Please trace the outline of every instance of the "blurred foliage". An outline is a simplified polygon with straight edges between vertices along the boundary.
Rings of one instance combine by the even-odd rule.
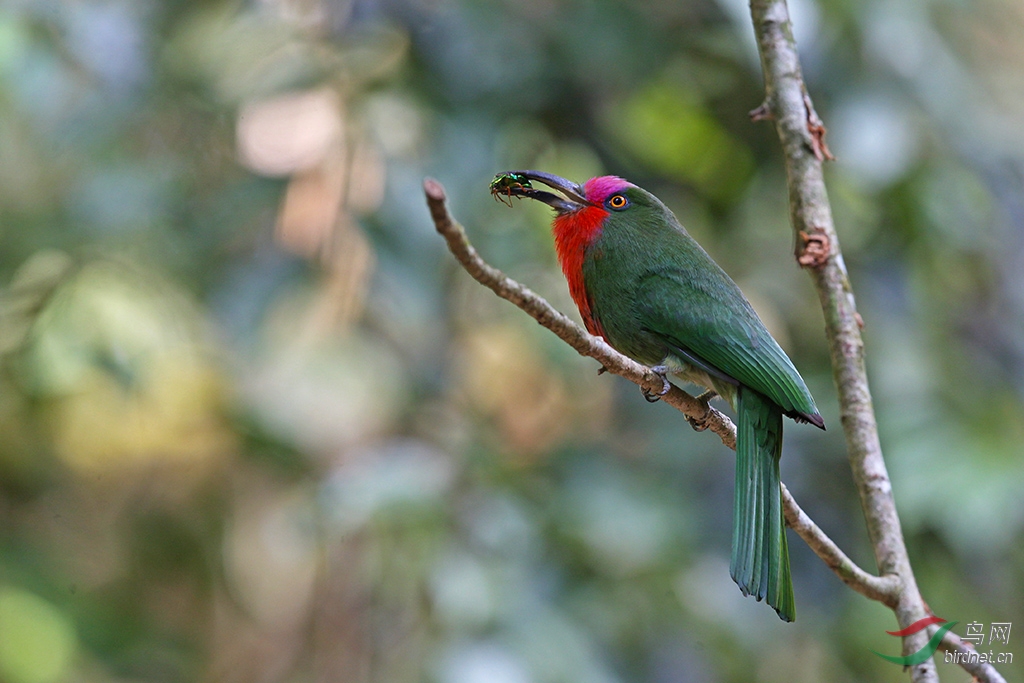
[[[800,620],[790,626],[739,593],[727,575],[733,460],[713,436],[693,433],[674,411],[640,401],[633,386],[606,375],[460,272],[431,228],[419,185],[426,173],[441,178],[480,252],[568,312],[574,310],[550,248],[547,208],[523,203],[508,211],[488,197],[494,172],[531,166],[580,180],[602,172],[621,174],[659,194],[742,287],[807,379],[831,430],[788,427],[783,477],[811,515],[863,566],[874,567],[847,464],[816,296],[792,259],[783,170],[773,130],[746,118],[762,97],[759,68],[745,4],[739,0],[627,1],[305,0],[133,2],[126,0],[8,0],[0,15],[0,681],[427,681],[451,683],[903,680],[904,673],[867,651],[897,652],[891,613],[846,589],[798,540],[791,541]],[[862,314],[884,445],[922,593],[936,613],[952,621],[1024,622],[1024,187],[1024,12],[1014,0],[798,1],[792,9],[809,85],[839,161],[828,166],[830,190]],[[942,677],[962,681],[966,674],[940,663]]]

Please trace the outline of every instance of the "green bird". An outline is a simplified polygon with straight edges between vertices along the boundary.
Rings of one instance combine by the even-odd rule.
[[[664,376],[670,373],[718,394],[730,403],[737,416],[736,469],[730,573],[743,593],[768,602],[785,622],[795,620],[795,605],[782,507],[779,465],[782,445],[783,415],[824,428],[824,422],[799,372],[765,327],[737,285],[680,224],[672,212],[656,196],[614,175],[593,178],[582,185],[539,171],[517,171],[497,175],[491,189],[508,197],[528,197],[549,204],[556,212],[553,228],[557,256],[587,331],[603,338],[614,348]],[[529,181],[540,182],[561,194],[533,188]]]

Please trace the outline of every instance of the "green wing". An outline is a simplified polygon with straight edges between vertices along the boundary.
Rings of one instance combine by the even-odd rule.
[[[737,286],[718,268],[699,278],[685,271],[673,269],[647,273],[638,284],[636,299],[640,315],[648,332],[694,361],[757,391],[774,401],[788,413],[798,413],[816,424],[817,408],[803,380],[786,354],[768,332]]]

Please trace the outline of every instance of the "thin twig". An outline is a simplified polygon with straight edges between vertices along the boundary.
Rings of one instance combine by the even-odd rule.
[[[812,275],[822,306],[850,462],[880,574],[896,577],[899,585],[892,607],[901,629],[931,614],[918,589],[906,547],[883,456],[864,361],[864,344],[861,334],[862,320],[858,314],[835,228],[822,172],[822,162],[831,156],[824,143],[825,128],[815,110],[804,84],[786,0],[750,0],[751,14],[761,59],[766,91],[762,117],[773,121],[783,147],[789,191],[791,222],[802,252],[797,259]],[[914,683],[938,683],[934,661],[930,658],[909,668]],[[921,650],[931,637],[926,629],[904,637],[904,656]],[[992,666],[969,671],[984,682],[1003,680]],[[813,246],[808,241],[813,235],[817,240]]]
[[[431,215],[437,230],[445,239],[451,252],[468,273],[499,296],[513,303],[583,355],[596,359],[609,371],[653,392],[663,388],[663,379],[648,368],[617,352],[602,340],[589,334],[573,321],[553,308],[546,300],[484,261],[470,243],[463,227],[452,218],[447,209],[444,189],[438,181],[429,178],[424,181],[424,189]],[[897,585],[893,577],[873,576],[856,565],[809,517],[799,506],[788,490],[783,488],[784,514],[789,525],[842,581],[869,598],[888,604],[894,603]],[[661,399],[677,409],[702,428],[711,429],[729,449],[735,450],[735,425],[726,415],[674,385]]]

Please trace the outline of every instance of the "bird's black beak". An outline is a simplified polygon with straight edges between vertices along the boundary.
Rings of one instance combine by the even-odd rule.
[[[496,197],[526,197],[544,202],[561,214],[574,212],[592,204],[586,199],[584,189],[578,184],[555,175],[533,170],[503,172],[497,175],[491,185],[491,193]],[[534,188],[530,185],[531,181],[539,182],[560,192],[562,196]]]

